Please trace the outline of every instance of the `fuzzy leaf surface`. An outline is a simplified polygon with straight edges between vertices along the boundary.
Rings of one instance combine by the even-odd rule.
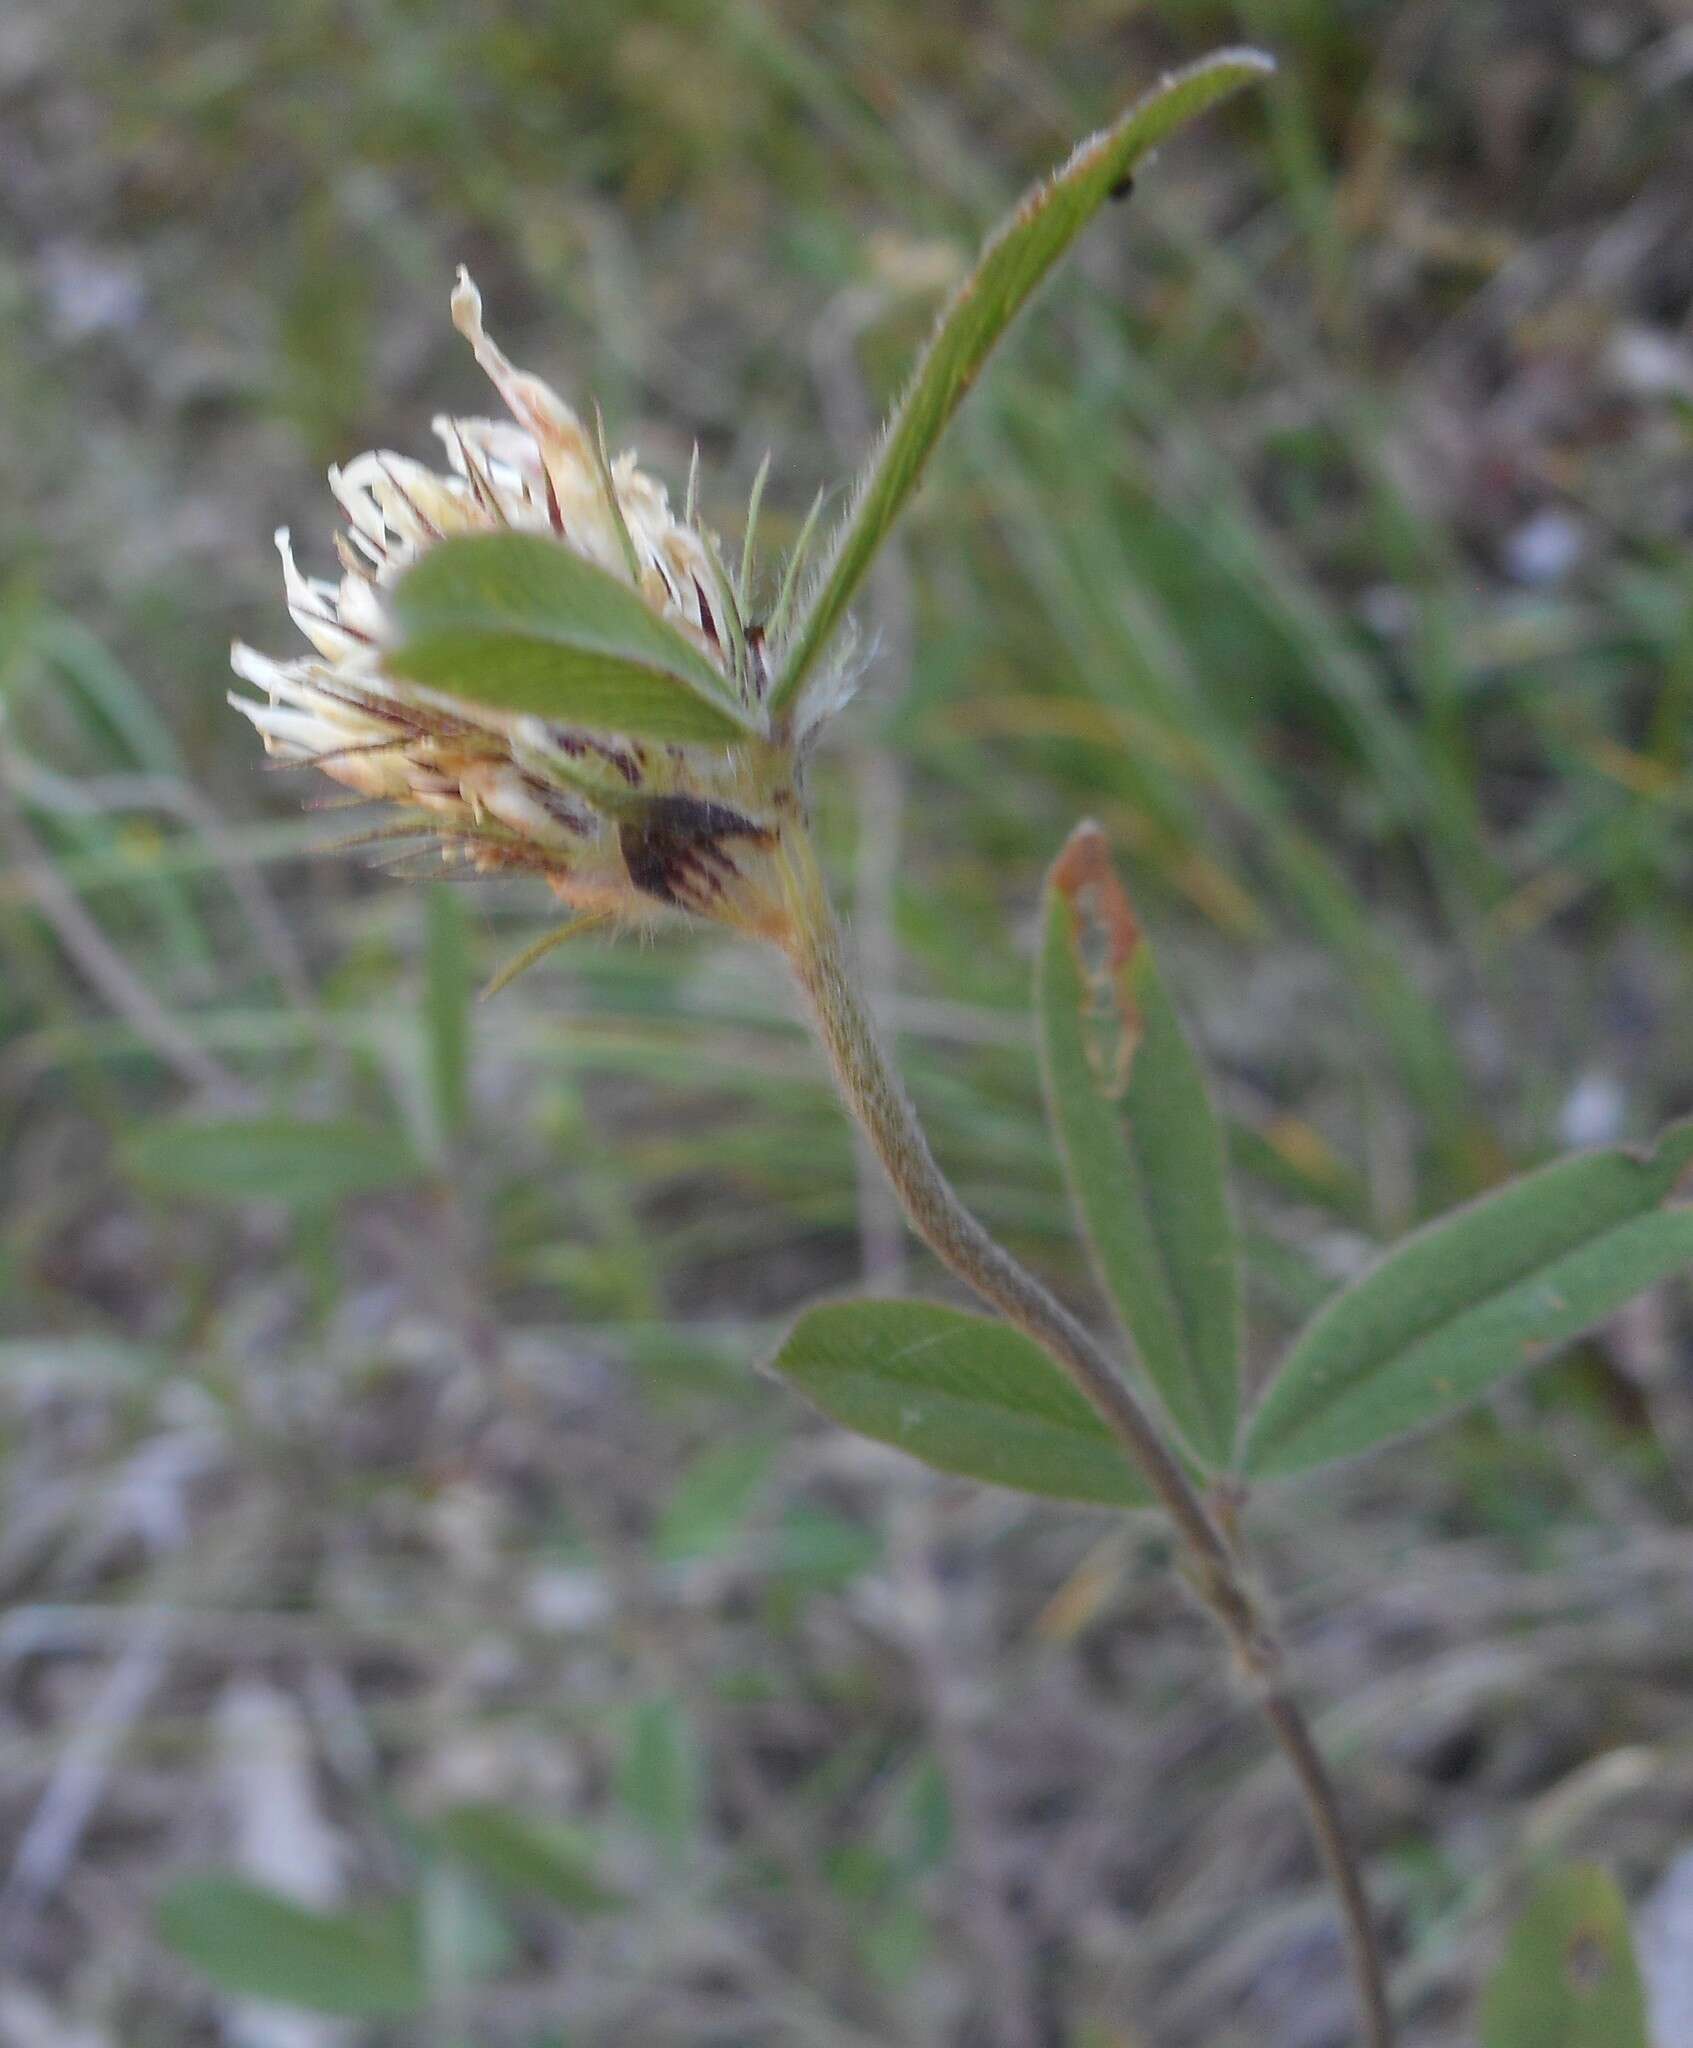
[[[863,469],[782,658],[771,708],[789,707],[837,629],[868,567],[914,490],[933,451],[999,338],[1094,215],[1144,156],[1178,127],[1274,66],[1266,55],[1249,49],[1223,50],[1165,78],[1110,126],[1082,143],[1057,171],[1029,191],[984,247],[975,269],[947,306],[877,447]]]
[[[1693,1158],[1693,1122],[1668,1129],[1648,1156],[1620,1148],[1567,1157],[1488,1194],[1412,1234],[1318,1312],[1292,1349],[1250,1424],[1244,1463],[1249,1474],[1284,1475],[1358,1453],[1452,1412],[1595,1324],[1640,1291],[1693,1262],[1693,1209],[1674,1198]]]
[[[657,614],[629,584],[545,535],[504,533],[457,536],[434,544],[396,584],[389,597],[399,636],[385,657],[392,674],[478,705],[636,737],[679,742],[730,742],[760,729],[755,718],[730,699],[724,679],[689,640]]]
[[[1226,1465],[1234,1454],[1239,1405],[1240,1347],[1239,1248],[1227,1190],[1223,1139],[1205,1081],[1096,827],[1084,825],[1074,833],[1048,879],[1036,1006],[1047,1102],[1069,1185],[1100,1279],[1134,1342],[1141,1363],[1195,1454],[1213,1466]]]
[[[910,1454],[937,1469],[1036,1495],[1117,1506],[1143,1506],[1150,1498],[1101,1420],[1034,1343],[998,1320],[923,1301],[902,1299],[827,1303],[804,1314],[776,1353],[773,1366],[833,1421]]]

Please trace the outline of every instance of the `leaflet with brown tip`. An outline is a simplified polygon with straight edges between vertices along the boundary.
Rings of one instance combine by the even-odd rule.
[[[1077,826],[1053,866],[1051,880],[1068,913],[1070,939],[1084,987],[1083,1036],[1089,1068],[1098,1089],[1113,1101],[1124,1095],[1142,1030],[1141,1016],[1129,988],[1127,969],[1141,938],[1140,929],[1128,897],[1112,865],[1106,834],[1090,821]]]

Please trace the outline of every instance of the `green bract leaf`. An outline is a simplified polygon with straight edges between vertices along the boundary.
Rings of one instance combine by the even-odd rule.
[[[1034,1343],[1002,1322],[918,1300],[865,1300],[822,1305],[802,1316],[772,1363],[833,1421],[909,1453],[937,1469],[1035,1494],[1101,1504],[1143,1506],[1149,1497],[1101,1420]]]
[[[1123,186],[1137,162],[1176,128],[1274,65],[1265,54],[1250,50],[1225,50],[1167,77],[1111,126],[1085,141],[1051,177],[1032,188],[985,246],[975,270],[947,306],[877,448],[860,474],[850,505],[832,540],[782,661],[771,701],[775,711],[789,706],[839,625],[872,559],[898,517],[944,431],[1002,333],[1104,202]]]
[[[1481,2048],[1648,2048],[1647,2011],[1624,1901],[1613,1879],[1595,1865],[1572,1865],[1543,1876],[1511,1935],[1504,1960],[1486,1988],[1481,2006]]]
[[[224,1993],[355,2018],[402,2017],[417,2012],[425,2002],[426,1986],[417,1951],[415,1915],[404,1907],[361,1913],[321,1913],[225,1872],[178,1880],[162,1898],[158,1918],[162,1940]]]
[[[1103,833],[1086,823],[1074,833],[1049,876],[1036,1005],[1047,1099],[1071,1190],[1100,1276],[1137,1348],[1142,1364],[1195,1453],[1213,1465],[1227,1464],[1234,1452],[1238,1413],[1240,1341],[1239,1252],[1226,1189],[1223,1141],[1202,1076],[1111,863]]]
[[[493,1803],[470,1803],[455,1807],[435,1822],[430,1832],[441,1847],[497,1886],[511,1892],[539,1897],[576,1914],[614,1911],[627,1902],[597,1876],[594,1844],[587,1836],[565,1824],[536,1819]]]
[[[1487,1195],[1413,1234],[1319,1312],[1295,1345],[1251,1423],[1244,1466],[1255,1475],[1283,1474],[1357,1453],[1460,1407],[1512,1372],[1539,1361],[1643,1289],[1693,1261],[1693,1210],[1672,1200],[1693,1155],[1693,1122],[1669,1130],[1647,1157],[1620,1148],[1567,1158]]]
[[[168,1120],[146,1127],[127,1142],[124,1158],[132,1175],[162,1192],[219,1200],[271,1200],[300,1205],[329,1202],[398,1186],[418,1178],[423,1169],[409,1142],[397,1131],[354,1119],[326,1122],[275,1118],[221,1121]]]
[[[730,699],[724,679],[686,638],[657,614],[629,584],[544,535],[505,533],[453,537],[433,545],[395,585],[390,597],[399,637],[385,659],[394,675],[471,702],[621,734],[667,741],[727,742],[761,729],[753,716]]]

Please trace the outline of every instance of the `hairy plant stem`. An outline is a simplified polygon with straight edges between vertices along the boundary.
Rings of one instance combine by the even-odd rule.
[[[1091,1332],[996,1241],[962,1202],[938,1166],[862,996],[808,836],[795,823],[783,832],[779,857],[792,925],[787,952],[827,1054],[843,1102],[870,1141],[916,1233],[973,1292],[1044,1349],[1095,1409],[1147,1481],[1172,1523],[1184,1551],[1184,1576],[1221,1631],[1299,1785],[1311,1835],[1340,1910],[1368,2048],[1393,2048],[1382,1961],[1362,1879],[1345,1832],[1332,1782],[1285,1676],[1283,1652],[1243,1572],[1240,1556],[1147,1406]]]

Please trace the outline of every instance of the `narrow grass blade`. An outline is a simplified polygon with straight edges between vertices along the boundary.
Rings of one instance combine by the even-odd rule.
[[[1112,435],[1113,458],[1086,441],[1068,448],[1063,490],[1073,516],[1055,525],[1022,477],[1030,435],[1051,441],[1054,414],[1008,381],[988,419],[978,411],[972,464],[992,485],[1018,559],[1041,598],[1043,613],[1081,684],[1118,716],[1137,721],[1135,745],[1122,748],[1119,771],[1139,807],[1162,817],[1197,849],[1195,817],[1213,844],[1232,845],[1235,834],[1214,830],[1219,799],[1250,830],[1254,841],[1229,879],[1244,879],[1254,859],[1273,868],[1285,896],[1336,960],[1345,988],[1372,1037],[1393,1060],[1441,1161],[1452,1200],[1474,1193],[1498,1175],[1497,1155],[1446,1018],[1410,970],[1392,935],[1361,904],[1343,865],[1303,827],[1285,789],[1261,759],[1263,705],[1227,686],[1265,620],[1252,595],[1215,564],[1189,523],[1155,493],[1141,489],[1123,506],[1124,454]],[[1191,757],[1142,772],[1160,736],[1181,736]],[[1134,358],[1124,349],[1107,359],[1113,386],[1135,373]],[[1398,801],[1411,794],[1403,764],[1387,781]],[[1192,854],[1171,883],[1183,887],[1196,873]]]
[[[157,1191],[216,1201],[267,1200],[307,1207],[380,1191],[418,1180],[423,1168],[404,1136],[396,1130],[354,1119],[325,1122],[277,1118],[204,1121],[174,1118],[149,1125],[134,1135],[124,1147],[125,1164],[135,1178]]]
[[[424,1021],[435,1128],[443,1145],[461,1133],[466,1120],[469,1095],[470,1030],[469,1019],[470,966],[467,921],[462,901],[450,890],[436,885],[427,894]]]
[[[743,618],[751,617],[752,585],[757,563],[756,544],[758,525],[772,458],[768,449],[760,462],[751,488],[746,516],[736,595]]]

